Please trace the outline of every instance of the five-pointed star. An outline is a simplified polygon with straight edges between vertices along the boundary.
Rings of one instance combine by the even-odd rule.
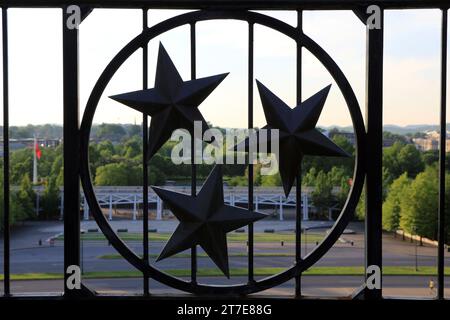
[[[171,136],[174,130],[179,129],[186,129],[192,134],[194,126],[194,121],[202,121],[202,133],[208,129],[207,123],[198,109],[198,107],[222,81],[228,74],[222,74],[193,80],[184,82],[168,54],[160,42],[155,80],[155,87],[152,89],[141,90],[112,96],[111,98],[134,109],[152,117],[149,132],[150,139],[148,145],[147,161],[149,161],[152,157]]]
[[[216,165],[210,174],[199,193],[196,197],[170,191],[155,187],[152,187],[157,194],[167,205],[180,222],[177,228],[156,261],[169,257],[199,244],[203,249],[224,274],[229,278],[229,272],[226,233],[248,225],[250,223],[266,217],[266,215],[240,208],[224,204],[222,173],[220,165]]]
[[[298,172],[302,159],[304,155],[329,156],[339,156],[349,157],[347,153],[315,128],[329,92],[331,85],[326,87],[299,105],[292,109],[266,87],[257,80],[256,80],[267,123],[262,129],[266,129],[268,133],[267,140],[268,144],[271,140],[270,130],[275,129],[279,129],[279,153],[277,158],[279,170],[286,198],[288,196]],[[248,139],[244,142],[248,146]]]

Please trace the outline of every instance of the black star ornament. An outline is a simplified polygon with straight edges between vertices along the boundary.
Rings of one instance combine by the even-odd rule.
[[[202,134],[209,128],[198,107],[224,79],[229,73],[187,81],[183,81],[170,57],[160,42],[157,62],[157,66],[155,80],[155,87],[151,89],[142,90],[116,95],[110,98],[147,115],[152,117],[149,132],[150,139],[148,144],[147,161],[149,161],[152,157],[171,136],[174,130],[179,129],[187,129],[192,135],[194,126],[194,121],[202,121]]]
[[[271,130],[275,129],[279,129],[279,154],[277,155],[278,167],[286,197],[288,196],[298,172],[302,160],[304,155],[346,157],[351,156],[338,146],[318,130],[317,131],[316,126],[330,89],[331,84],[323,89],[292,109],[260,82],[256,80],[267,124],[262,129],[267,129],[267,137],[260,143],[271,143]],[[248,147],[250,142],[247,138],[243,143]],[[270,144],[265,149],[270,151]],[[237,150],[238,146],[234,148]]]
[[[158,261],[176,254],[199,244],[207,254],[222,272],[229,278],[228,254],[226,234],[232,231],[245,226],[251,223],[266,217],[264,214],[224,204],[222,173],[220,165],[216,165],[210,174],[199,193],[196,197],[170,191],[156,187],[152,187],[155,192],[165,203],[180,222],[178,226],[157,259]]]

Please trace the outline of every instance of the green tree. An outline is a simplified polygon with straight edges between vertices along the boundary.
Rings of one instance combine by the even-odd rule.
[[[311,198],[314,205],[318,210],[321,215],[325,209],[328,209],[331,205],[333,200],[332,191],[333,186],[331,184],[328,176],[324,171],[319,171],[319,173],[317,174],[313,192],[312,191]],[[329,212],[324,213],[327,215]]]
[[[64,185],[64,167],[61,167],[59,172],[56,178],[56,184],[59,188],[60,187]]]
[[[366,200],[365,187],[364,187],[359,201],[356,209],[355,216],[356,219],[361,221],[365,220],[366,212]]]
[[[425,171],[417,175],[417,176],[406,190],[406,191],[400,201],[400,208],[401,212],[400,223],[400,227],[407,232],[416,234],[430,238],[435,239],[437,226],[437,220],[438,188],[437,171],[435,167],[428,167]]]
[[[316,177],[317,175],[317,171],[316,167],[311,167],[308,172],[304,175],[302,183],[302,185],[307,186],[314,186]]]
[[[142,184],[142,171],[141,167],[137,166],[131,166],[124,163],[111,163],[97,168],[97,173],[95,179],[95,185],[102,186],[121,186],[138,185]]]
[[[21,149],[11,152],[10,159],[10,181],[12,185],[19,185],[25,175],[32,176],[33,161],[33,157],[32,150],[28,148],[23,148],[25,149]]]
[[[403,198],[407,188],[409,187],[410,181],[406,173],[404,173],[392,183],[387,194],[386,200],[383,204],[382,215],[382,224],[384,229],[390,231],[394,231],[398,229],[400,221],[401,211],[401,199]]]
[[[59,215],[58,205],[59,207],[59,198],[60,192],[56,182],[56,177],[51,177],[46,183],[42,199],[43,215],[46,219]]]
[[[402,143],[397,141],[390,147],[384,149],[383,156],[383,165],[386,169],[392,180],[397,178],[405,172],[408,174],[408,177],[413,178],[420,172],[424,171],[424,163],[421,152],[416,149],[413,145],[409,144],[406,145]]]
[[[32,185],[28,174],[25,174],[22,179],[19,190],[16,195],[18,203],[20,210],[19,218],[24,219],[31,218],[36,216],[34,201],[36,196],[32,188]]]
[[[280,186],[281,186],[281,177],[279,173],[272,175],[261,175],[261,186],[269,187]]]
[[[19,206],[18,208],[18,203],[17,198],[15,193],[13,193],[12,195],[11,193],[10,208],[9,221],[10,225],[14,225],[18,220],[24,219],[20,216],[21,212]],[[4,216],[4,193],[0,191],[0,231],[3,231],[4,225],[3,226]],[[0,190],[3,190],[3,170],[0,170]]]
[[[99,125],[95,133],[96,137],[100,140],[104,140],[119,141],[126,136],[126,132],[123,126],[119,124],[113,124],[101,123],[103,124]]]
[[[415,148],[415,146],[408,144],[403,147],[400,151],[398,155],[398,160],[403,175],[403,172],[406,172],[410,178],[414,178],[418,174],[424,170],[424,163],[420,151]]]

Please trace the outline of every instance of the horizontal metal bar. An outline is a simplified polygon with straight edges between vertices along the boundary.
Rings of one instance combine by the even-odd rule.
[[[352,0],[241,0],[140,0],[107,0],[103,1],[95,0],[70,1],[56,0],[17,0],[11,1],[3,0],[0,6],[15,7],[60,7],[64,5],[86,5],[95,8],[154,8],[177,9],[193,9],[218,8],[261,9],[279,9],[330,10],[351,10],[357,7],[366,7],[370,5],[377,5],[387,9],[429,8],[448,8],[450,5],[448,0]]]

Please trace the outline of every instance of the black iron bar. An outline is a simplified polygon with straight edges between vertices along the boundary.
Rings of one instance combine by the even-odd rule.
[[[248,128],[253,130],[253,92],[254,70],[254,24],[249,22],[248,47]],[[248,282],[251,283],[255,281],[254,278],[254,224],[251,222],[248,226]],[[248,209],[252,211],[254,210],[254,187],[253,178],[254,174],[253,169],[253,155],[247,152],[249,161],[248,168]]]
[[[158,8],[165,9],[169,8],[174,9],[207,9],[214,7],[233,9],[256,9],[295,10],[299,9],[308,10],[353,10],[357,6],[366,7],[370,5],[377,5],[386,9],[438,8],[448,7],[448,0],[357,0],[359,1],[351,0],[245,0],[241,1],[231,0],[167,0],[163,1],[159,0],[83,0],[78,1],[74,0],[70,4],[84,4],[96,8],[141,8],[146,7],[151,9]],[[15,0],[8,3],[8,7],[60,7],[64,2],[60,0]]]
[[[149,264],[149,213],[148,202],[149,180],[148,182],[149,174],[149,170],[147,161],[148,141],[148,116],[143,112],[142,127],[143,157],[143,259],[145,264]],[[143,75],[143,90],[148,89],[148,42],[143,47]],[[143,291],[144,295],[149,295],[149,276],[147,272],[143,272]],[[148,10],[144,9],[142,10],[143,18],[143,32],[148,28]]]
[[[8,28],[7,9],[2,7],[2,35],[3,57],[3,151],[4,157],[3,155],[4,191],[4,202],[3,206],[4,214],[3,228],[4,246],[4,295],[6,296],[10,295],[10,225],[9,221],[10,213],[10,190],[9,167],[9,83],[8,60]]]
[[[70,28],[66,25],[66,21],[70,18],[70,14],[66,12],[66,8],[64,8],[62,23],[63,35],[63,131],[64,175],[64,250],[64,270],[66,271],[69,266],[80,266],[80,188],[79,173],[80,169],[79,120],[78,58],[78,43],[79,33],[78,28]],[[76,295],[78,290],[70,290],[67,285],[67,280],[68,274],[64,272],[65,276],[64,287],[64,292],[65,296],[71,296]]]
[[[445,8],[442,12],[442,28],[441,51],[441,95],[440,118],[439,165],[439,199],[438,222],[438,264],[437,268],[438,272],[438,282],[437,299],[444,299],[444,273],[445,263],[444,248],[446,240],[445,227],[445,180],[446,174],[445,170],[446,152],[446,137],[447,133],[446,124],[446,110],[447,88],[447,45],[448,23],[448,13]]]
[[[367,135],[366,152],[367,156],[366,193],[366,218],[365,222],[366,260],[366,271],[368,266],[378,266],[381,271],[382,263],[382,229],[381,225],[382,213],[382,154],[383,110],[383,11],[381,11],[380,29],[371,29],[367,25],[366,82],[366,127]],[[367,288],[365,295],[367,299],[381,299],[382,295],[382,290],[377,288],[371,289]]]
[[[301,209],[302,205],[301,185],[302,177],[302,169],[301,163],[297,173],[296,184],[296,232],[295,261],[298,265],[301,261],[301,245],[302,211]],[[296,95],[297,105],[301,103],[302,99],[302,48],[301,44],[297,42],[296,55],[297,70],[296,71]],[[298,275],[295,279],[295,296],[300,298],[301,294],[301,275]],[[303,13],[300,9],[297,12],[297,28],[298,32],[303,32],[302,28],[303,26]]]
[[[195,23],[190,24],[190,44],[191,70],[191,78],[192,80],[196,78],[196,32]],[[195,160],[195,141],[194,130],[192,130],[191,135],[191,194],[194,198],[196,195],[197,181],[197,176]],[[197,249],[195,245],[191,249],[191,281],[193,284],[197,283]]]

